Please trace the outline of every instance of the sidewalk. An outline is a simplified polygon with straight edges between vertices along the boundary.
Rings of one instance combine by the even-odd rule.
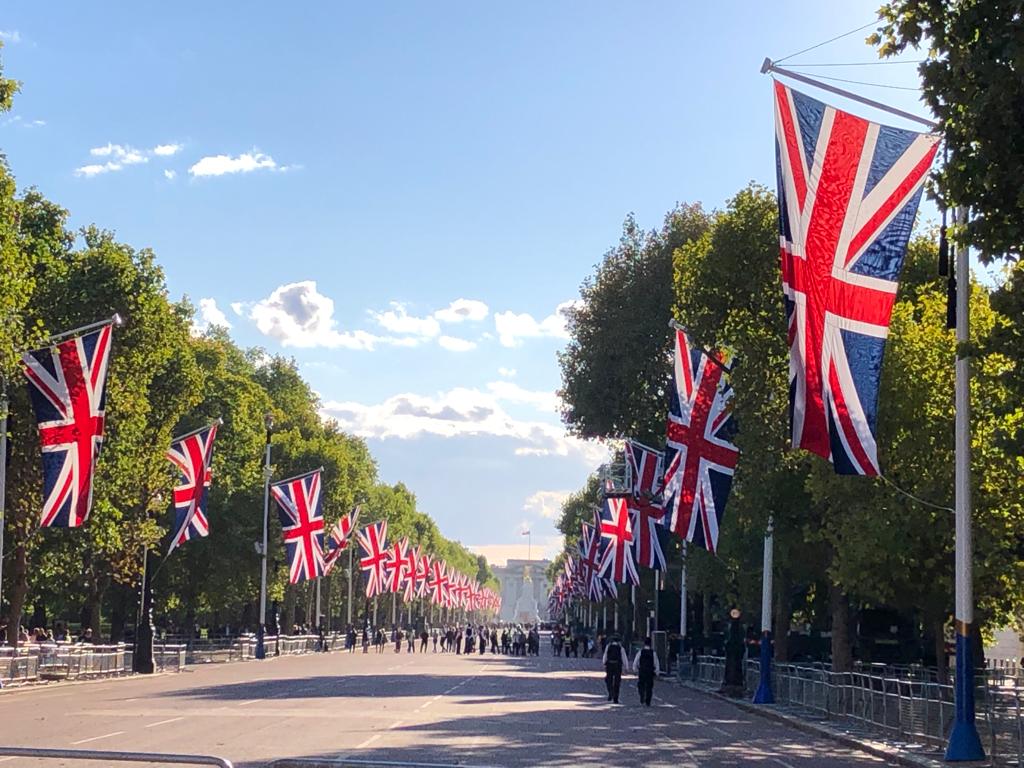
[[[900,765],[912,768],[948,768],[949,764],[944,761],[942,752],[929,745],[885,738],[874,732],[855,724],[825,719],[806,710],[786,705],[755,705],[744,699],[735,699],[718,693],[716,689],[688,681],[681,681],[674,677],[665,677],[666,682],[688,688],[730,703],[743,711],[782,723],[809,734],[831,739],[846,746],[858,749],[885,760],[892,765]],[[989,760],[978,762],[957,764],[970,768],[993,765]]]

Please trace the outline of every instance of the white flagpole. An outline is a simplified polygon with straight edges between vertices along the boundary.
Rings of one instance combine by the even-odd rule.
[[[659,629],[659,609],[660,595],[661,573],[659,570],[654,570],[654,621],[653,632],[657,632]]]
[[[354,543],[350,541],[349,546],[348,582],[347,599],[347,625],[352,626],[352,611],[353,589],[353,561]]]
[[[680,635],[682,642],[684,652],[687,632],[687,543],[684,539],[682,543],[682,561],[680,587],[681,592],[680,605]]]
[[[973,603],[970,448],[970,360],[966,351],[969,340],[969,300],[970,288],[969,249],[962,246],[957,250],[955,277],[956,281],[956,328],[957,356],[955,364],[955,624],[956,631],[955,714],[945,757],[947,761],[972,761],[984,759],[984,752],[975,723],[973,639],[971,632],[973,620]],[[967,211],[962,207],[957,210],[959,223],[967,224]]]
[[[760,681],[753,700],[754,704],[774,704],[774,698],[771,679],[772,675],[772,650],[771,646],[773,569],[773,519],[770,515],[764,539],[762,590],[761,636],[760,647]],[[780,630],[786,632],[786,627]]]

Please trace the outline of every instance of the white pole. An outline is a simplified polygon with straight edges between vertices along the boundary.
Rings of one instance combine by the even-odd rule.
[[[773,518],[770,514],[764,540],[762,588],[761,636],[760,659],[760,682],[753,700],[754,704],[767,704],[774,703],[774,699],[771,681],[771,663],[772,655],[771,651],[773,556]],[[786,627],[781,629],[786,632]]]
[[[970,361],[968,356],[970,275],[969,248],[961,246],[957,251],[955,274],[956,284],[956,328],[957,356],[955,366],[955,613],[956,641],[955,714],[946,754],[947,761],[984,760],[984,753],[975,723],[973,651],[972,646],[973,601],[970,448]],[[957,210],[958,224],[967,225],[967,210],[962,207]]]
[[[687,633],[687,541],[682,541],[682,561],[680,587],[681,591],[680,606],[680,636],[685,648],[685,641]]]
[[[315,598],[316,602],[315,615],[315,625],[318,631],[322,621],[321,600],[321,584],[322,578],[318,577],[316,580],[316,585]]]
[[[0,615],[3,615],[2,611],[3,603],[2,599],[3,589],[3,563],[5,554],[4,549],[4,531],[6,523],[5,512],[7,437],[8,407],[8,398],[6,390],[6,381],[4,380],[2,393],[0,393]]]
[[[268,416],[267,422],[264,470],[264,500],[261,557],[261,581],[259,615],[259,622],[256,651],[256,658],[261,659],[265,658],[266,607],[267,597],[267,565],[268,543],[269,495],[269,488],[271,476],[271,424]]]
[[[347,605],[347,625],[352,626],[352,612],[353,590],[353,558],[354,546],[351,540],[349,546],[348,582]]]
[[[653,632],[657,632],[659,629],[659,612],[660,594],[661,572],[655,569],[654,574],[654,621]]]

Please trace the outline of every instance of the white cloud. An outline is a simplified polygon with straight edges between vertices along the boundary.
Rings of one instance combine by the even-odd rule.
[[[542,490],[534,493],[527,498],[523,505],[523,510],[531,515],[554,519],[560,516],[563,503],[571,495],[571,491],[560,491]]]
[[[443,348],[449,351],[458,352],[470,351],[476,348],[477,344],[469,340],[445,335],[441,335],[438,340],[438,344]]]
[[[461,298],[450,303],[448,307],[437,311],[433,315],[438,321],[446,323],[458,323],[464,321],[478,322],[486,318],[489,313],[488,305],[481,301]]]
[[[554,413],[558,411],[560,402],[559,398],[552,392],[526,390],[513,382],[499,381],[489,383],[487,387],[489,391],[502,401],[513,403],[524,403],[534,406],[537,410]]]
[[[166,170],[166,168],[163,172],[164,177],[168,180],[174,180],[176,177],[176,171],[172,170]]]
[[[192,331],[197,334],[207,331],[211,326],[222,326],[230,329],[232,325],[224,314],[217,305],[216,300],[212,298],[201,298],[199,301],[199,317],[193,322]]]
[[[274,159],[270,156],[254,150],[250,153],[244,153],[234,157],[227,155],[204,156],[189,168],[189,174],[196,177],[218,176],[237,173],[246,173],[258,170],[275,170],[278,166]]]
[[[15,44],[20,43],[22,39],[20,32],[17,30],[0,30],[0,40],[8,43]]]
[[[114,144],[109,142],[105,145],[91,148],[88,153],[95,158],[108,158],[105,162],[88,164],[75,169],[74,173],[78,176],[90,177],[110,172],[119,171],[126,166],[148,163],[151,156],[165,156],[172,155],[182,147],[176,144],[158,145],[152,149],[138,149],[129,145]],[[33,121],[33,124],[45,125],[45,121]],[[164,171],[165,178],[174,178],[168,175],[168,171]]]
[[[525,338],[547,337],[564,339],[568,337],[565,315],[565,311],[575,305],[575,301],[568,301],[558,305],[553,313],[539,321],[527,313],[518,314],[510,311],[495,314],[495,325],[500,344],[506,347],[515,347],[520,345]]]
[[[244,315],[246,311],[262,333],[275,339],[286,347],[310,348],[314,347],[343,348],[358,350],[373,350],[377,345],[414,346],[421,342],[417,337],[400,337],[380,336],[361,330],[340,332],[335,325],[333,300],[317,291],[316,281],[303,281],[280,286],[268,297],[252,304],[236,302],[231,305],[236,314]]]
[[[178,152],[184,147],[180,144],[174,143],[164,144],[155,146],[152,151],[154,155],[161,156],[172,156]]]
[[[515,455],[574,456],[582,459],[590,466],[607,459],[607,449],[596,443],[583,441],[567,435],[561,425],[538,420],[518,420],[509,415],[502,406],[502,396],[494,392],[468,388],[457,388],[431,396],[409,393],[396,395],[376,404],[334,401],[325,403],[321,414],[337,421],[342,428],[362,437],[410,439],[425,435],[434,435],[449,438],[479,436],[494,436],[508,438],[514,445]]]
[[[377,323],[387,330],[393,333],[419,336],[425,338],[432,338],[440,332],[440,324],[432,317],[417,317],[409,315],[403,304],[392,302],[393,309],[382,313],[372,312],[370,313]]]
[[[502,377],[509,378],[515,377],[516,373],[517,373],[516,369],[509,368],[503,367],[499,367],[498,372]]]
[[[232,302],[229,306],[236,315],[241,316],[245,316],[246,303],[242,302]]]

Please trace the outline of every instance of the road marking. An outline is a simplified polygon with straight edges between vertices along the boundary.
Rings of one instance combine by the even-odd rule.
[[[392,730],[397,728],[405,722],[404,720],[399,720],[388,726],[388,730]]]
[[[782,760],[778,758],[772,758],[773,760],[781,765],[785,768],[795,768],[791,764],[787,763]]]
[[[381,738],[381,734],[377,734],[372,736],[366,740],[362,743],[355,747],[355,749],[362,749],[368,747],[368,746]]]
[[[175,722],[185,719],[182,716],[173,718],[164,720],[146,725],[145,728],[150,728]]]
[[[241,703],[237,705],[239,706],[246,706],[255,703],[261,700],[258,699],[254,700],[249,700]]]
[[[119,735],[124,734],[124,730],[103,735],[84,739],[72,742],[72,745],[77,745],[95,741]]]

